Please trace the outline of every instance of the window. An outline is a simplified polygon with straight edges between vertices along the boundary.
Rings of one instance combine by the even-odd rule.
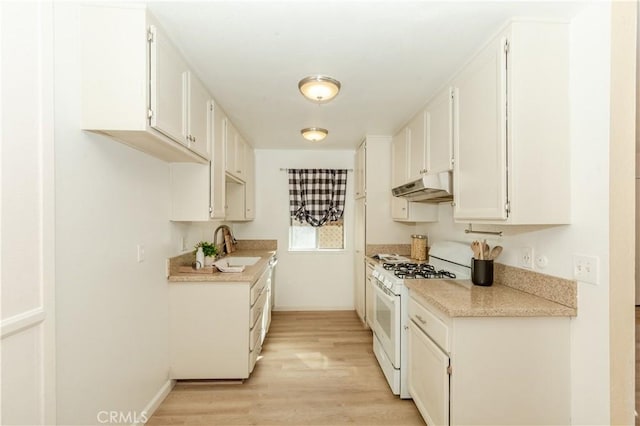
[[[289,237],[289,248],[293,251],[335,250],[340,250],[344,249],[344,225],[343,220],[328,223],[320,227],[315,227],[291,218]]]
[[[346,191],[347,169],[288,169],[290,227],[289,231],[289,247],[291,251],[340,250],[344,249],[344,224],[343,217]]]

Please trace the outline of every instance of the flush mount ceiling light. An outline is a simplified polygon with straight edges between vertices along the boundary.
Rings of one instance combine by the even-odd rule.
[[[304,138],[312,142],[318,142],[323,140],[328,134],[328,130],[322,128],[314,127],[309,128],[301,129],[301,133]]]
[[[298,85],[300,92],[308,99],[318,103],[324,103],[329,101],[335,97],[339,93],[341,86],[340,82],[330,77],[321,75],[307,77],[301,80]]]

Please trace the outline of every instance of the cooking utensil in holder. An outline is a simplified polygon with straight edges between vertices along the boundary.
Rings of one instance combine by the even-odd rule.
[[[493,260],[489,260],[479,259],[472,258],[471,269],[471,279],[473,284],[483,286],[491,286],[493,283],[494,268],[494,264]]]

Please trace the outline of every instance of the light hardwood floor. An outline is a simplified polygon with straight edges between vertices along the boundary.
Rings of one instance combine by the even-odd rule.
[[[258,362],[251,377],[242,384],[192,384],[179,382],[149,421],[148,425],[339,425],[425,425],[412,400],[401,400],[391,392],[373,355],[371,332],[363,328],[354,311],[274,312],[270,331],[263,347],[262,357]]]
[[[640,307],[636,306],[636,412],[640,414]],[[640,417],[636,417],[636,426],[640,426]]]

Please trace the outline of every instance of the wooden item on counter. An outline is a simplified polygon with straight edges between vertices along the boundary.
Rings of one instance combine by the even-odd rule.
[[[411,258],[417,260],[422,261],[426,260],[427,256],[427,235],[412,235],[411,254]]]
[[[179,268],[179,272],[182,273],[204,274],[211,274],[219,271],[216,268],[212,267],[202,267],[201,269],[197,269],[197,270],[191,266],[180,266]]]
[[[231,253],[235,250],[230,233],[227,229],[223,229],[223,233],[225,244],[226,251],[227,253]]]

